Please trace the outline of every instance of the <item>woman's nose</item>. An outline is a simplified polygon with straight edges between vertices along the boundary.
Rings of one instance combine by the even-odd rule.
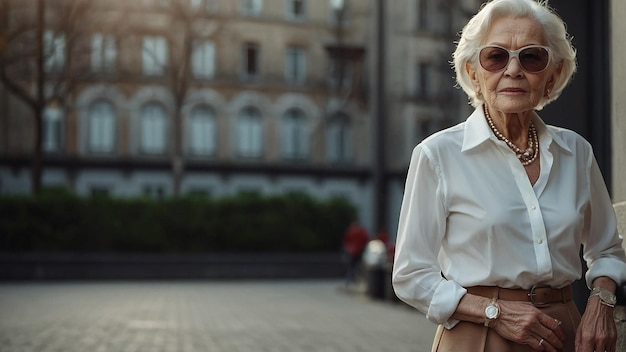
[[[522,70],[521,66],[517,57],[512,57],[509,61],[506,68],[504,73],[509,76],[514,77],[520,76],[522,74]]]

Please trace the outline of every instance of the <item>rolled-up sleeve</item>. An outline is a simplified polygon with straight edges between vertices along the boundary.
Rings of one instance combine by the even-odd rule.
[[[426,146],[418,145],[413,152],[408,172],[399,220],[392,280],[395,293],[403,301],[424,313],[430,321],[451,328],[459,322],[450,318],[455,311],[459,302],[467,290],[457,283],[443,278],[437,258],[446,229],[447,211],[445,197],[446,189],[441,177],[441,171],[431,152]]]
[[[590,199],[585,216],[585,229],[583,241],[584,247],[584,252],[583,256],[589,268],[585,276],[587,284],[591,289],[593,280],[601,276],[609,277],[619,284],[626,282],[626,258],[622,244],[623,238],[618,234],[616,216],[602,176],[593,154],[590,152],[588,161],[589,173]]]

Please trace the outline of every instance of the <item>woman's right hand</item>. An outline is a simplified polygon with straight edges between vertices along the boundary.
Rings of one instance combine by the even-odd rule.
[[[533,350],[555,352],[563,348],[563,343],[565,336],[560,326],[560,322],[539,310],[531,302],[507,301],[499,300],[500,316],[488,325],[504,338],[522,344],[529,345]]]

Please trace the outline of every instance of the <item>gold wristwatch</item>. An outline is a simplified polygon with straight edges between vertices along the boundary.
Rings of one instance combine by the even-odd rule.
[[[617,300],[616,295],[611,292],[611,291],[603,289],[599,287],[594,287],[591,292],[589,298],[596,296],[600,298],[600,303],[610,307],[615,307]]]

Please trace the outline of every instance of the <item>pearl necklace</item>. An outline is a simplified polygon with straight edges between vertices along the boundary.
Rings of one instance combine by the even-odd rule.
[[[503,141],[513,150],[523,166],[531,165],[536,159],[539,153],[539,141],[536,129],[532,121],[530,124],[528,134],[528,148],[524,150],[521,149],[514,144],[507,138],[495,127],[488,110],[486,106],[482,106],[489,126],[498,139]]]

